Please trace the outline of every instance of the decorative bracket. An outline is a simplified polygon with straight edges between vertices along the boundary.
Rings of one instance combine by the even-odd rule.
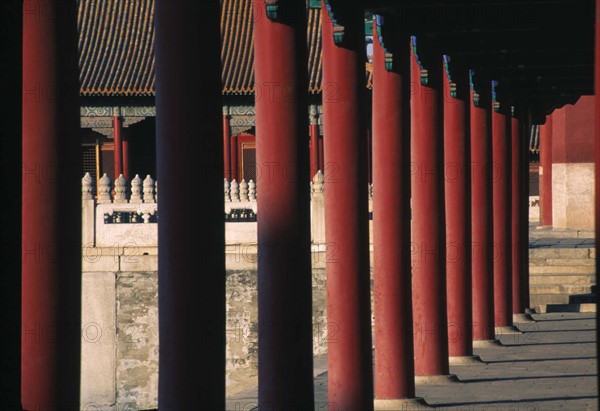
[[[492,94],[493,110],[496,112],[500,112],[500,103],[497,98],[497,93],[498,81],[494,80],[492,80],[491,85]]]
[[[346,29],[334,16],[333,9],[331,4],[331,0],[324,0],[326,9],[331,20],[333,24],[333,30],[334,44],[339,46],[343,43]]]
[[[474,70],[470,69],[469,72],[469,81],[470,87],[473,97],[473,102],[474,106],[479,107],[480,107],[480,96],[478,92],[476,91],[474,83],[474,77],[475,73]]]
[[[443,55],[444,66],[447,77],[449,82],[450,92],[451,97],[456,98],[457,98],[457,87],[456,83],[452,81],[452,77],[450,71],[450,65],[451,57],[447,55]]]
[[[266,15],[271,21],[275,21],[278,20],[279,16],[279,0],[265,0]]]
[[[375,21],[379,42],[384,51],[385,67],[387,71],[392,71],[394,68],[394,57],[393,53],[386,48],[383,35],[383,31],[384,31],[383,27],[385,23],[384,17],[381,15],[375,15]]]
[[[419,58],[417,51],[417,40],[416,36],[411,36],[411,48],[412,46],[414,56],[418,65],[420,69],[420,76],[421,84],[425,86],[427,86],[429,82],[428,70],[424,69],[423,65]]]

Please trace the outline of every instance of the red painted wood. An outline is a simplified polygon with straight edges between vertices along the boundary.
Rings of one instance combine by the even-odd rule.
[[[165,410],[225,409],[225,282],[223,168],[221,72],[220,59],[219,2],[187,0],[157,0],[155,8],[156,103],[157,173],[160,182],[158,239],[159,249],[159,354],[158,409]],[[197,81],[189,82],[190,73],[194,73]],[[189,53],[200,49],[202,53]]]
[[[405,74],[386,70],[384,52],[375,28],[373,67],[375,81],[373,85],[373,185],[374,189],[373,206],[374,273],[375,398],[382,399],[414,398],[415,394],[414,377],[414,353],[412,335],[407,325],[412,322],[411,278],[409,248],[410,240],[410,177],[405,171],[410,148],[409,99],[406,87],[410,87]],[[397,60],[408,58],[408,53],[404,56],[394,55],[396,65],[401,63]]]
[[[495,340],[494,323],[493,268],[492,200],[491,175],[491,137],[489,127],[489,112],[486,108],[474,106],[473,97],[473,92],[471,92],[470,117],[471,143],[471,173],[472,183],[471,187],[472,235],[472,264],[473,340]]]
[[[129,151],[129,143],[125,129],[122,138],[122,147],[123,169],[123,174],[125,178],[129,181],[130,179],[130,174]]]
[[[23,60],[22,143],[22,291],[21,376],[21,400],[24,410],[79,409],[81,324],[81,222],[81,195],[79,115],[79,105],[78,82],[76,4],[54,0],[26,0],[23,4]]]
[[[224,167],[224,177],[227,181],[231,181],[232,179],[231,151],[231,138],[230,119],[229,115],[225,114],[223,116],[223,145]]]
[[[529,161],[529,138],[530,126],[527,122],[522,125],[522,136],[526,137],[521,139],[521,149],[522,155],[521,160],[522,174],[521,197],[521,217],[520,230],[521,242],[524,254],[521,260],[521,270],[522,274],[521,281],[521,292],[522,312],[530,307],[529,264],[529,186],[530,182]]]
[[[113,131],[114,153],[114,179],[116,180],[123,172],[123,152],[122,148],[123,144],[122,137],[122,119],[117,116],[113,116]]]
[[[230,142],[231,142],[230,146],[231,154],[231,180],[235,179],[239,179],[238,153],[238,136],[232,136]]]
[[[528,244],[522,244],[523,237],[521,234],[521,224],[524,224],[523,217],[523,208],[522,203],[523,191],[522,186],[525,182],[523,168],[523,157],[526,153],[523,150],[522,137],[522,128],[521,121],[517,118],[512,117],[511,122],[511,193],[511,247],[512,299],[512,314],[523,313],[525,308],[523,303],[522,296],[523,260],[528,252]]]
[[[552,226],[552,147],[553,125],[553,116],[547,116],[545,124],[541,125],[540,136],[540,217],[542,226]]]
[[[450,96],[450,84],[448,76],[445,72],[443,77],[444,103],[444,151],[445,185],[446,239],[446,266],[449,356],[473,356],[472,338],[471,251],[470,241],[471,217],[470,209],[469,168],[467,130],[467,118],[468,102]]]
[[[411,159],[412,221],[412,286],[415,360],[415,374],[421,376],[449,374],[445,270],[444,249],[443,160],[443,138],[440,128],[439,97],[438,90],[421,84],[419,66],[411,46],[411,82],[413,90],[411,101]]]
[[[595,38],[595,66],[594,70],[595,76],[595,130],[594,134],[595,140],[594,150],[595,172],[595,227],[596,249],[598,249],[600,234],[600,0],[596,0]],[[596,315],[596,338],[598,351],[600,344],[600,316]],[[596,258],[596,273],[600,272],[600,259]],[[596,303],[600,303],[600,294],[596,291]],[[600,361],[597,366],[598,373],[600,374]]]
[[[307,61],[305,7],[305,0],[294,0],[280,6],[280,13],[289,13],[285,24],[265,18],[264,2],[255,6],[255,80],[257,88],[270,89],[269,98],[256,99],[257,157],[257,162],[262,171],[257,183],[258,199],[258,360],[258,390],[259,408],[280,411],[292,409],[314,410],[312,352],[312,278],[310,248],[309,152],[306,142],[308,104],[304,92],[307,88]]]
[[[337,408],[347,411],[368,411],[373,409],[373,371],[370,305],[370,281],[368,231],[368,188],[367,184],[366,139],[364,123],[364,16],[362,10],[354,5],[338,5],[347,9],[348,14],[344,23],[346,35],[352,42],[343,46],[334,45],[332,20],[323,4],[323,84],[331,91],[324,96],[325,217],[328,258],[326,263],[327,277],[327,312],[330,331],[328,345],[328,398]]]
[[[493,228],[494,250],[494,326],[507,326],[512,324],[512,301],[511,247],[510,243],[511,223],[511,203],[510,188],[511,184],[510,125],[510,120],[505,114],[492,110],[492,151],[493,167],[492,174],[493,196]]]

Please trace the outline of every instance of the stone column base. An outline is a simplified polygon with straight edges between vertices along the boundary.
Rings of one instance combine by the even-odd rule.
[[[422,376],[415,376],[415,383],[418,385],[444,385],[452,383],[461,382],[456,375],[451,374],[449,375],[444,375]]]
[[[505,326],[495,327],[495,332],[496,336],[508,335],[523,334],[523,332],[519,330],[513,325],[509,325],[511,326]]]
[[[502,346],[502,344],[497,340],[476,340],[474,341],[473,342],[473,348],[497,348]]]
[[[450,356],[449,359],[449,364],[452,365],[478,365],[487,364],[477,355],[474,355],[470,356]]]
[[[513,314],[513,322],[516,323],[533,323],[537,321],[528,313],[520,313],[518,314]]]
[[[421,398],[410,398],[406,399],[374,399],[374,411],[413,411],[428,410],[435,408],[430,406]]]

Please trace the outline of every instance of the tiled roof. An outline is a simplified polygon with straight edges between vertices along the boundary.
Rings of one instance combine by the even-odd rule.
[[[154,96],[154,0],[80,0],[78,20],[79,36],[81,94],[85,96]],[[254,0],[222,0],[221,34],[223,43],[221,56],[223,92],[227,94],[237,94],[246,95],[254,93],[253,20]],[[321,16],[320,9],[308,8],[308,20],[307,41],[309,52],[309,91],[316,94],[322,92]]]

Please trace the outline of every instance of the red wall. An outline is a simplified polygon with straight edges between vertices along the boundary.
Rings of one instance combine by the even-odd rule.
[[[573,105],[568,105],[554,111],[552,115],[553,122],[552,151],[552,163],[590,163],[594,161],[593,153],[594,113],[594,96],[583,96]]]

